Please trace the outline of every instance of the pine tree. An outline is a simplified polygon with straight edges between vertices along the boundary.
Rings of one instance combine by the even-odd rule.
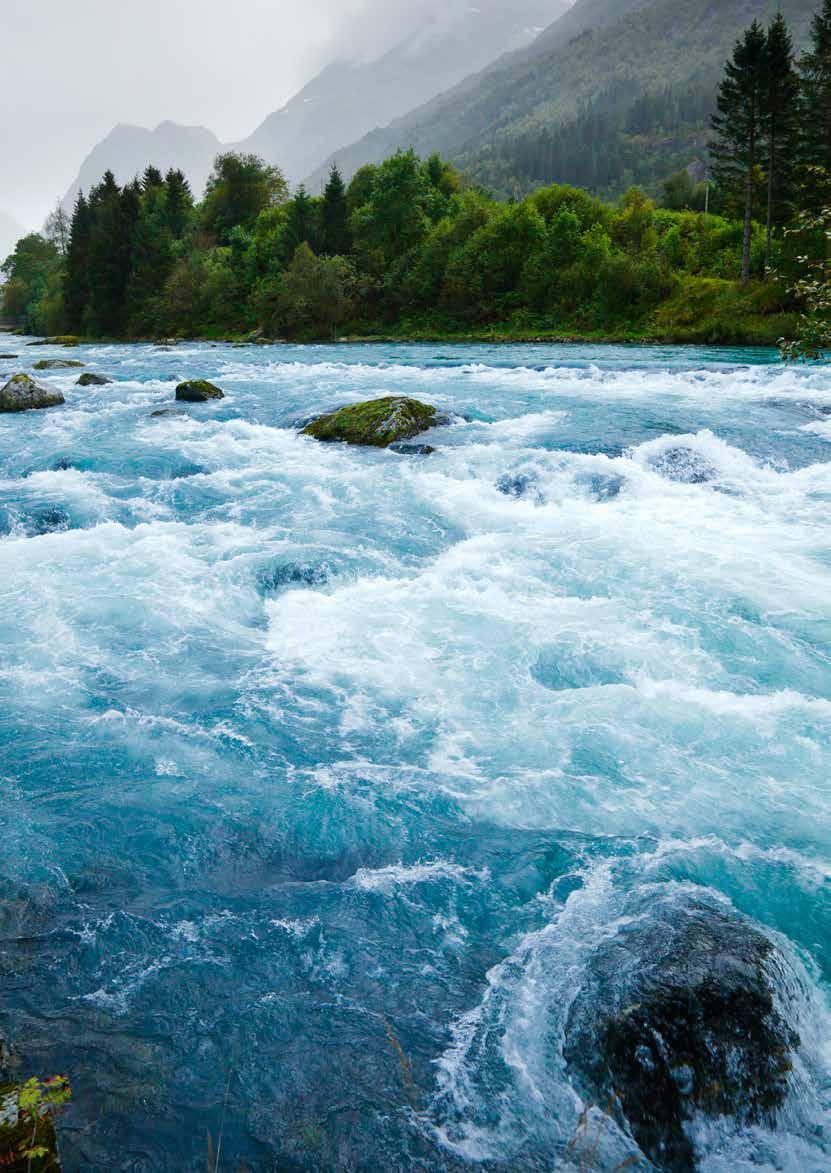
[[[758,20],[754,22],[737,44],[718,91],[717,110],[711,124],[717,136],[710,149],[714,164],[714,174],[719,185],[729,192],[744,191],[744,232],[742,266],[742,283],[749,281],[752,228],[755,205],[766,73],[767,37]]]
[[[141,182],[142,189],[145,193],[154,188],[161,188],[164,184],[164,179],[160,170],[153,165],[149,165],[145,170]]]
[[[165,177],[167,225],[175,240],[179,240],[183,237],[192,218],[194,206],[193,198],[190,186],[186,177],[182,171],[170,169]]]
[[[79,333],[84,331],[89,301],[89,263],[92,217],[89,206],[84,194],[80,191],[75,204],[71,223],[70,236],[67,252],[66,275],[64,290],[64,300],[67,322],[70,329]]]
[[[90,202],[93,215],[89,270],[91,315],[93,328],[102,334],[116,336],[123,333],[126,322],[126,293],[131,271],[135,228],[140,212],[141,187],[137,181],[120,190],[111,172],[107,172],[101,185],[93,192]]]
[[[780,12],[772,23],[767,34],[765,60],[765,80],[762,111],[762,125],[767,156],[767,202],[765,272],[769,270],[773,225],[787,220],[793,195],[795,174],[799,156],[799,81],[794,62],[793,41],[783,16]]]
[[[161,186],[151,186],[145,190],[141,202],[141,211],[134,233],[131,271],[126,293],[126,322],[131,334],[147,335],[158,333],[160,297],[173,266],[173,237],[168,223],[166,190],[163,182]]]
[[[346,194],[346,188],[339,170],[336,164],[332,167],[329,179],[324,192],[321,210],[321,240],[322,252],[330,256],[350,254],[352,243]]]
[[[318,252],[318,229],[315,202],[301,183],[288,207],[288,217],[286,226],[285,245],[287,260],[291,259],[300,245],[305,243],[309,245],[314,252]]]
[[[822,10],[813,17],[811,47],[800,62],[803,91],[802,130],[802,159],[809,171],[805,181],[806,206],[818,213],[829,199],[831,180],[831,0],[824,0]],[[828,182],[821,182],[824,175]]]

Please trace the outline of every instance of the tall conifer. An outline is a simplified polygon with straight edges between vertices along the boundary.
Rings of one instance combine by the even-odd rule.
[[[64,302],[67,321],[70,329],[80,333],[84,331],[87,311],[89,303],[89,259],[92,219],[88,201],[81,191],[76,200],[72,217],[69,242],[66,261],[66,274],[64,290]]]
[[[767,34],[765,58],[765,82],[762,103],[762,126],[765,142],[767,189],[765,271],[769,270],[773,227],[786,221],[791,211],[795,177],[799,156],[799,103],[800,85],[794,62],[793,41],[783,16],[780,12],[771,24]]]
[[[743,192],[744,210],[744,233],[742,263],[742,282],[747,283],[750,273],[752,228],[758,179],[757,170],[759,164],[766,74],[767,38],[764,30],[757,20],[751,26],[737,44],[718,91],[717,110],[711,123],[717,136],[711,147],[715,176],[719,185],[729,192]]]
[[[800,62],[803,88],[802,140],[802,159],[809,171],[805,181],[805,206],[818,213],[831,197],[831,0],[824,0],[822,9],[814,16],[811,33],[811,46]]]
[[[332,168],[323,196],[321,212],[321,241],[323,253],[330,255],[346,255],[351,251],[352,245],[345,185],[336,163]]]

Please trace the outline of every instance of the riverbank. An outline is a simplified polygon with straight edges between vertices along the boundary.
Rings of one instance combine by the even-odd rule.
[[[565,345],[686,345],[774,347],[797,332],[798,317],[782,287],[775,282],[751,282],[746,288],[734,281],[711,278],[693,278],[679,283],[671,296],[637,322],[609,328],[596,325],[583,307],[568,316],[533,315],[521,310],[501,322],[464,324],[440,312],[404,318],[395,323],[367,320],[350,322],[334,336],[312,331],[298,332],[289,337],[272,337],[259,328],[232,329],[207,327],[192,333],[166,337],[142,335],[128,337],[59,335],[50,340],[62,345],[93,344],[208,342],[235,345],[293,343],[362,345],[422,343],[472,345],[536,344]]]

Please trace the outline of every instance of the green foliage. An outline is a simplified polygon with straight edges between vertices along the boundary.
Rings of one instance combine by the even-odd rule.
[[[61,1075],[44,1081],[33,1077],[20,1086],[4,1085],[0,1088],[0,1098],[6,1108],[10,1099],[16,1110],[16,1119],[9,1120],[7,1112],[0,1126],[0,1164],[29,1173],[48,1173],[59,1169],[53,1120],[66,1108],[72,1094],[69,1080]]]
[[[805,361],[821,359],[831,348],[831,205],[816,214],[810,211],[802,212],[791,233],[805,246],[805,252],[798,257],[799,274],[792,291],[798,297],[803,308],[794,337],[780,340],[780,348],[786,361]]]
[[[256,155],[229,153],[218,156],[207,185],[206,194],[202,207],[202,224],[219,244],[228,244],[233,228],[251,229],[262,211],[285,201],[288,193],[286,181],[279,169],[268,165]]]
[[[61,284],[63,259],[57,244],[38,234],[31,234],[18,241],[15,250],[0,267],[7,283],[2,287],[2,306],[4,314],[13,319],[21,319],[25,329],[38,332],[37,327],[48,323],[55,326],[43,332],[56,333],[62,328]]]
[[[273,289],[267,291],[265,300],[261,306],[261,318],[269,333],[282,333],[291,337],[329,338],[354,314],[357,285],[357,275],[352,261],[343,257],[317,257],[305,241],[297,249],[291,264],[279,279]]]
[[[570,185],[551,185],[518,202],[500,203],[480,190],[462,186],[456,171],[435,157],[423,162],[411,150],[361,172],[346,190],[335,168],[321,199],[300,188],[293,196],[260,194],[241,222],[217,231],[219,179],[196,209],[180,172],[146,172],[141,181],[119,188],[111,175],[76,204],[65,259],[56,245],[40,236],[24,239],[4,267],[6,313],[25,316],[29,328],[53,336],[68,329],[85,336],[170,337],[244,337],[257,328],[267,336],[328,339],[342,333],[455,334],[486,331],[530,336],[650,337],[662,330],[692,329],[678,303],[678,288],[702,290],[691,278],[717,281],[719,290],[732,288],[742,273],[743,223],[720,216],[660,208],[640,189],[632,188],[614,205]],[[763,336],[765,307],[740,299],[722,314],[722,294],[705,308],[709,330],[735,341],[751,315],[753,339]],[[784,279],[771,285],[781,292],[799,272],[795,244],[776,236],[771,254]],[[751,221],[749,248],[752,272],[762,273],[765,262],[765,227]],[[772,321],[769,342],[784,331],[777,306],[771,306]],[[214,175],[240,174],[223,156]]]

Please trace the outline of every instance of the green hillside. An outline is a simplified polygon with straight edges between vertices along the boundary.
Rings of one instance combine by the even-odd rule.
[[[811,0],[677,0],[579,0],[572,10],[543,33],[530,49],[501,59],[492,67],[415,112],[336,154],[339,165],[348,173],[410,145],[423,154],[437,150],[501,194],[515,194],[553,181],[578,183],[611,196],[634,182],[655,186],[672,171],[702,157],[716,86],[737,37],[754,18],[769,19],[780,7],[791,24],[798,44],[803,43],[817,2]]]

